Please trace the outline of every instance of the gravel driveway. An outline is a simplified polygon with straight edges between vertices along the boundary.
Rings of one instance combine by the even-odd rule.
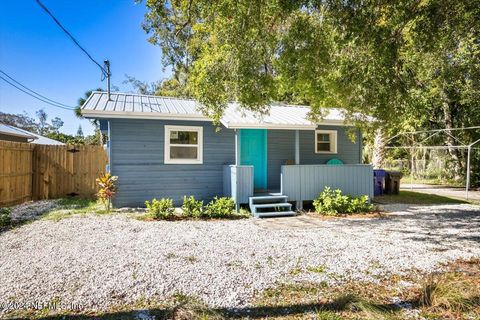
[[[37,221],[13,230],[0,234],[0,303],[9,300],[24,302],[47,302],[57,298],[61,303],[74,303],[88,309],[105,309],[115,304],[130,303],[146,298],[161,299],[180,293],[198,297],[211,306],[230,307],[247,305],[258,291],[284,281],[324,281],[333,282],[348,278],[374,281],[382,276],[407,272],[413,269],[428,271],[435,270],[440,263],[459,258],[480,257],[480,207],[468,205],[416,206],[393,205],[385,208],[395,212],[386,219],[343,219],[323,221],[316,218],[312,227],[298,228],[279,228],[277,223],[254,219],[221,221],[142,222],[121,215],[97,216],[77,216],[59,221]],[[321,272],[308,272],[307,267],[320,267]]]

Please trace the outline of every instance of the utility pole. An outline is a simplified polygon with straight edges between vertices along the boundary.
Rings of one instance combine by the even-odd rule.
[[[108,100],[111,100],[111,94],[110,96],[111,91],[110,84],[110,79],[111,75],[110,68],[110,64],[109,60],[105,60],[104,62],[105,72],[106,70],[107,86],[107,90]]]

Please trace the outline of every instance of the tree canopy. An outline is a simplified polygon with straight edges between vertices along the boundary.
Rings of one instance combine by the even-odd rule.
[[[12,114],[0,112],[0,123],[2,123],[26,130],[33,133],[39,134],[52,139],[68,144],[79,144],[96,145],[101,144],[99,137],[99,132],[96,131],[94,135],[84,136],[82,131],[82,136],[76,135],[76,136],[67,134],[60,132],[61,127],[63,126],[64,122],[61,118],[57,117],[52,118],[49,123],[49,115],[42,109],[40,109],[35,112],[37,119],[32,118],[27,114]]]
[[[345,109],[346,118],[359,127],[374,129],[383,136],[390,136],[395,132],[425,129],[464,127],[480,124],[480,7],[477,0],[409,0],[401,1],[379,0],[217,0],[146,0],[147,10],[143,27],[150,36],[149,41],[162,49],[164,65],[172,67],[175,77],[182,73],[184,81],[172,91],[181,90],[201,102],[205,114],[218,122],[228,102],[237,101],[241,107],[262,113],[268,112],[268,105],[273,101],[311,105],[311,120],[319,120],[330,107]],[[464,172],[465,156],[453,148],[456,142],[447,135],[441,143],[449,146],[450,156],[457,162],[455,172]],[[464,141],[473,141],[480,138],[479,131],[466,131],[461,135]],[[374,123],[364,120],[367,115],[378,119]],[[374,130],[365,130],[371,142]],[[375,139],[382,144],[386,139]],[[378,154],[384,156],[380,146]],[[473,162],[480,164],[480,157]]]
[[[426,122],[443,127],[449,116],[454,118],[453,122],[468,118],[473,121],[480,119],[478,112],[474,112],[480,105],[479,75],[480,43],[480,7],[476,0],[352,1],[328,0],[324,1],[236,0],[207,1],[203,0],[147,0],[148,12],[145,17],[144,28],[150,36],[150,41],[162,48],[164,64],[172,66],[175,73],[187,74],[186,85],[190,94],[205,106],[205,113],[216,119],[220,117],[228,101],[237,100],[243,108],[264,112],[272,101],[309,104],[312,108],[311,117],[321,117],[325,107],[343,107],[351,119],[362,120],[359,114],[374,116],[382,123],[389,123],[392,128],[400,126],[415,128]]]

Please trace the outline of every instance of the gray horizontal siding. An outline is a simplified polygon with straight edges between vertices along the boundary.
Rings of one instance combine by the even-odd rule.
[[[345,194],[355,196],[368,195],[370,199],[373,197],[373,170],[371,165],[341,165],[337,166],[323,165],[292,165],[282,167],[282,192],[292,201],[313,200],[327,187],[334,189],[340,189]]]
[[[361,163],[360,154],[361,143],[359,142],[361,138],[359,130],[356,130],[356,138],[354,143],[349,138],[347,134],[348,127],[338,126],[318,126],[319,130],[337,130],[337,154],[319,154],[315,153],[315,131],[300,131],[300,164],[324,164],[329,160],[333,158],[337,158],[341,160],[346,164],[357,164]]]
[[[267,143],[268,147],[267,156],[267,185],[269,189],[280,189],[280,169],[282,165],[285,165],[288,160],[294,161],[295,157],[295,131],[291,130],[269,130],[267,133]]]
[[[305,131],[300,131],[300,164],[324,164],[329,160],[333,158],[337,158],[341,160],[346,164],[357,164],[361,163],[361,135],[359,130],[355,130],[356,137],[355,142],[351,141],[347,134],[348,127],[340,126],[319,126],[318,129],[333,130],[337,130],[337,154],[319,154],[315,153],[315,133],[313,130]],[[267,171],[268,179],[268,189],[280,189],[280,182],[281,166],[286,164],[287,160],[295,160],[295,131],[291,130],[270,130],[268,133],[268,151],[267,155],[268,167]]]
[[[154,198],[168,197],[173,199],[176,205],[180,205],[183,195],[193,195],[199,199],[207,201],[215,196],[223,194],[223,165],[234,163],[235,158],[234,145],[234,131],[223,128],[220,132],[216,132],[214,126],[208,122],[183,121],[119,119],[110,119],[111,151],[111,172],[119,177],[118,182],[119,190],[114,203],[117,207],[128,206],[143,206],[145,201]],[[203,164],[164,164],[164,125],[203,126]]]
[[[215,196],[223,194],[223,166],[233,164],[235,160],[235,149],[234,131],[223,128],[220,132],[216,132],[214,126],[208,122],[122,119],[110,119],[111,172],[119,177],[118,183],[119,189],[115,202],[115,206],[143,206],[145,201],[153,198],[171,197],[177,205],[181,204],[181,198],[185,195],[193,195],[197,198],[207,201]],[[204,131],[203,142],[203,165],[189,164],[164,164],[164,125],[202,126]],[[345,127],[339,126],[324,126],[318,128],[338,131],[338,154],[314,154],[315,142],[314,131],[300,131],[300,164],[323,164],[331,158],[338,158],[348,164],[360,163],[360,136],[358,132],[356,143],[351,142],[347,136]],[[267,141],[268,146],[267,155],[268,167],[267,172],[269,189],[280,189],[281,166],[286,164],[287,160],[295,160],[295,130],[269,130]]]
[[[253,196],[254,192],[253,166],[246,166],[226,165],[223,172],[224,176],[223,178],[224,180],[224,194],[232,197],[236,203],[242,204],[244,203],[248,203],[249,197]]]

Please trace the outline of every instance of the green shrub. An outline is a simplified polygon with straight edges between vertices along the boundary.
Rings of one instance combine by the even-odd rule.
[[[11,209],[7,208],[0,208],[0,227],[5,226],[9,226],[11,223],[10,212],[11,214]]]
[[[163,198],[159,200],[155,199],[152,199],[151,204],[149,201],[145,201],[145,204],[147,208],[147,213],[153,217],[155,219],[161,219],[172,218],[174,215],[175,209],[173,204],[173,200],[169,198]]]
[[[316,211],[317,212],[324,215],[350,214],[355,213],[364,213],[372,211],[374,208],[372,204],[368,203],[368,196],[352,197],[345,195],[343,195],[341,190],[332,190],[327,186],[323,191],[313,203]]]
[[[235,214],[235,204],[233,199],[232,198],[224,197],[214,197],[214,199],[205,207],[205,211],[204,214],[209,217],[222,217],[229,216],[233,214]]]
[[[185,196],[184,195],[183,200],[182,210],[184,216],[193,217],[197,218],[202,216],[203,212],[203,201],[196,200],[194,196],[187,197]]]

